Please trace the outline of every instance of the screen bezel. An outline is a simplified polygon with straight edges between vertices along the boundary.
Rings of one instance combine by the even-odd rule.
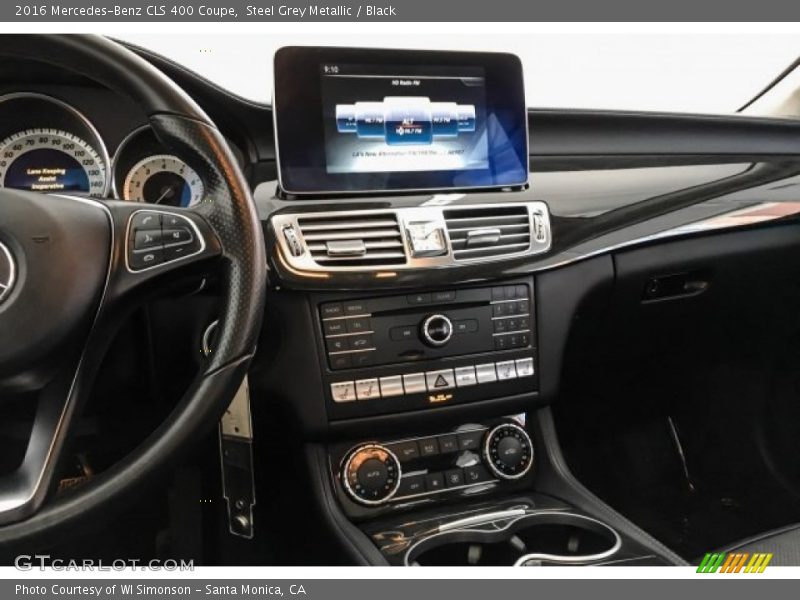
[[[275,54],[274,65],[273,113],[279,186],[284,193],[292,195],[350,194],[513,188],[526,186],[528,179],[528,124],[521,62],[516,55],[504,53],[458,52],[320,47],[290,47],[281,47]],[[497,117],[495,122],[511,140],[510,148],[520,168],[498,174],[491,170],[421,171],[333,174],[327,172],[323,118],[321,65],[334,63],[383,66],[388,65],[410,65],[452,67],[481,67],[486,76],[486,109]],[[467,186],[454,184],[454,179],[466,175],[476,178],[481,183]],[[491,161],[492,149],[490,145],[489,154]]]

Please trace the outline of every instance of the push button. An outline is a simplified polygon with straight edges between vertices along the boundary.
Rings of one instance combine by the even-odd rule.
[[[403,476],[397,493],[398,496],[405,496],[416,495],[425,492],[425,476],[420,474],[420,475]]]
[[[371,329],[370,319],[363,317],[359,317],[355,318],[347,319],[347,328],[348,332],[354,333],[358,333],[370,331]]]
[[[160,213],[149,211],[140,211],[133,215],[131,223],[131,227],[134,232],[143,229],[151,230],[156,229],[160,230],[162,227],[162,216]]]
[[[466,367],[460,367],[455,369],[455,376],[457,387],[463,387],[476,385],[477,383],[475,368],[471,366]]]
[[[343,315],[343,307],[341,303],[331,303],[327,304],[323,304],[321,307],[321,314],[323,318],[330,318],[339,317]]]
[[[354,381],[347,382],[331,383],[331,390],[333,401],[339,403],[348,402],[356,400],[356,394]]]
[[[156,248],[151,250],[147,250],[140,252],[132,252],[129,256],[129,264],[132,269],[142,269],[160,264],[164,262],[164,251],[160,248]]]
[[[445,488],[444,477],[443,473],[431,473],[426,476],[426,491],[431,492],[439,491]]]
[[[377,378],[369,379],[355,381],[357,398],[360,400],[365,400],[379,398],[380,394],[379,383]]]
[[[161,229],[140,229],[135,231],[134,240],[134,251],[144,250],[161,247]]]
[[[467,485],[481,483],[492,479],[487,469],[482,465],[475,465],[470,467],[466,467],[464,470],[464,480]]]
[[[338,335],[346,333],[346,328],[344,320],[335,320],[333,321],[326,321],[323,323],[323,327],[325,335]]]
[[[165,245],[180,244],[189,244],[195,239],[191,232],[187,227],[177,227],[171,229],[163,228],[162,233],[163,242]]]
[[[390,330],[390,339],[393,341],[402,341],[416,339],[416,326],[401,326],[399,327],[395,327]]]
[[[458,452],[458,441],[455,435],[443,435],[438,438],[440,451],[444,454],[447,453]]]
[[[497,374],[500,381],[506,380],[513,379],[517,378],[517,374],[514,361],[505,361],[496,363]]]
[[[462,469],[453,469],[445,472],[445,482],[448,488],[463,486],[464,482],[464,475]]]
[[[365,302],[361,301],[351,301],[344,303],[343,308],[345,315],[349,316],[366,314],[368,311]]]
[[[431,456],[439,454],[439,446],[436,438],[426,438],[418,442],[420,450],[420,455],[424,457],[427,456]]]
[[[326,347],[329,352],[340,352],[348,350],[349,346],[347,338],[330,338],[326,340]]]
[[[415,441],[411,441],[390,445],[389,447],[401,461],[407,461],[415,459],[419,457],[419,449]]]
[[[403,381],[406,394],[421,393],[425,393],[427,389],[425,381],[425,377],[423,373],[413,373],[409,374],[403,375]]]
[[[426,381],[428,390],[432,391],[448,389],[455,387],[455,380],[454,371],[451,369],[447,369],[443,370],[426,372]]]
[[[461,433],[458,434],[459,449],[463,451],[474,451],[479,449],[484,432],[483,430],[479,430]]]
[[[376,347],[375,346],[372,334],[363,334],[361,335],[355,335],[350,337],[349,345],[352,350],[364,350]]]

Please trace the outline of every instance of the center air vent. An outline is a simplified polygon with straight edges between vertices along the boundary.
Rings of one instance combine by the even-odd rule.
[[[455,260],[466,260],[509,255],[526,252],[531,246],[531,217],[525,205],[515,206],[471,208],[444,210],[444,216]]]
[[[358,215],[313,217],[298,217],[297,223],[303,238],[310,252],[313,261],[322,266],[338,267],[400,265],[406,262],[403,242],[396,215],[392,213]]]

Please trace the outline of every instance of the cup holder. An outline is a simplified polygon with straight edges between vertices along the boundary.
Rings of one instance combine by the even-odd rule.
[[[583,565],[606,560],[617,552],[621,545],[621,538],[611,527],[592,518],[572,513],[545,512],[529,514],[510,519],[494,520],[480,524],[433,534],[417,542],[406,553],[405,564],[413,566],[460,566],[464,565],[501,566]]]

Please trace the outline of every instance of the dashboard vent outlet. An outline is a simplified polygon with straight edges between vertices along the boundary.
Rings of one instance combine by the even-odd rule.
[[[506,206],[444,210],[444,217],[455,260],[467,260],[510,255],[527,252],[531,246],[531,226],[532,218],[526,205]]]
[[[331,215],[307,217],[298,217],[297,224],[313,261],[321,266],[340,267],[369,266],[379,267],[406,264],[406,256],[397,217],[394,213],[368,214],[340,216]]]

